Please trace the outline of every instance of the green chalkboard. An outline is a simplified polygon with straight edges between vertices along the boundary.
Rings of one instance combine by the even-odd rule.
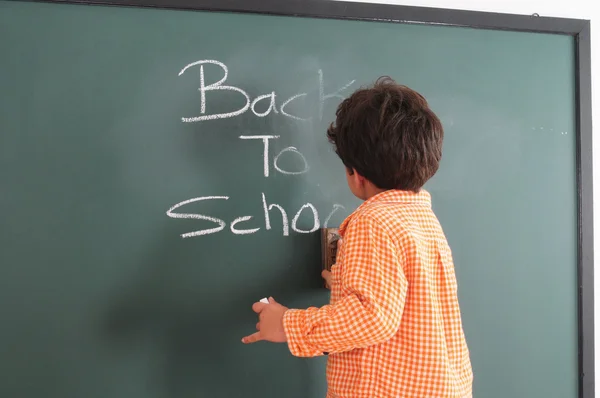
[[[343,167],[326,141],[325,131],[342,97],[386,74],[423,93],[444,123],[446,134],[441,171],[426,185],[454,252],[466,335],[473,359],[475,397],[565,398],[577,396],[577,215],[574,39],[569,36],[449,27],[244,14],[0,1],[0,206],[2,210],[0,233],[0,396],[26,398],[124,398],[259,397],[314,398],[325,396],[325,359],[292,358],[284,345],[242,345],[239,339],[255,328],[251,303],[271,294],[288,306],[321,305],[329,299],[320,279],[319,226],[337,226],[359,203],[347,190]]]

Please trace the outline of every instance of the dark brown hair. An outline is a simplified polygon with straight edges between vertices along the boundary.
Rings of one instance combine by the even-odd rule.
[[[381,189],[397,189],[418,192],[422,187],[437,171],[442,154],[443,128],[439,119],[430,108],[424,97],[412,89],[398,84],[389,77],[380,77],[372,87],[359,89],[341,103],[337,109],[335,125],[332,123],[327,132],[329,141],[334,145],[336,153],[352,174],[353,169]]]

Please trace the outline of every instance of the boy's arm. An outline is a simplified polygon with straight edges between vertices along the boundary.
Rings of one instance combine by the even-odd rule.
[[[315,356],[346,351],[378,344],[390,339],[398,330],[403,312],[408,283],[403,272],[403,263],[404,253],[398,252],[387,232],[370,218],[364,216],[349,225],[344,237],[344,260],[341,275],[335,283],[341,283],[341,288],[348,293],[333,305],[326,305],[320,308],[309,308],[305,310],[290,309],[285,313],[283,323],[291,353],[296,356]]]

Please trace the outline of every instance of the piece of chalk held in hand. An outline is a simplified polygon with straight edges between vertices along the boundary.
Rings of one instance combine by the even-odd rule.
[[[259,301],[262,303],[269,304],[269,302],[267,298],[264,298]]]

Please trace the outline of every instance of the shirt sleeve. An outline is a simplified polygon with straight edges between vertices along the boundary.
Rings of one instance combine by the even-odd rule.
[[[353,349],[362,348],[382,343],[393,337],[399,328],[406,296],[408,283],[403,271],[404,253],[397,248],[387,231],[377,222],[369,217],[362,216],[349,224],[344,236],[343,245],[344,254],[337,282],[344,295],[336,303],[317,308],[312,307],[304,310],[290,309],[284,315],[284,326],[290,351],[295,356],[307,357],[348,351]]]

